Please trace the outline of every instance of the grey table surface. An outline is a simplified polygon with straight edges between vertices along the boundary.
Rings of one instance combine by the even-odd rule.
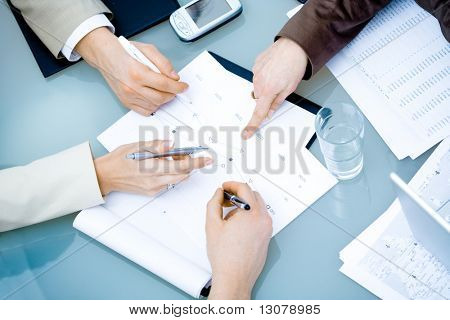
[[[375,296],[339,272],[339,251],[384,212],[395,198],[394,190],[389,180],[389,173],[393,171],[408,181],[428,157],[430,151],[414,161],[407,159],[399,162],[367,120],[364,151],[365,164],[363,173],[357,179],[337,185],[272,240],[265,268],[254,289],[254,299],[375,299]],[[21,165],[88,140],[96,157],[107,152],[95,138],[127,112],[114,95],[98,72],[83,62],[77,64],[47,79],[43,78],[11,12],[1,1],[0,6],[0,97],[0,169]],[[147,271],[73,229],[72,224],[75,213],[61,218],[25,228],[0,234],[0,297],[11,299],[189,299],[189,296]],[[203,50],[211,50],[251,70],[257,54],[271,44],[275,35],[287,20],[286,12],[299,4],[294,0],[243,0],[244,12],[240,17],[191,45],[179,41],[167,21],[136,36],[134,40],[155,44],[179,70]],[[311,81],[301,83],[298,93],[323,106],[335,102],[353,102],[332,75],[324,68]],[[319,147],[316,141],[310,150],[322,161]]]

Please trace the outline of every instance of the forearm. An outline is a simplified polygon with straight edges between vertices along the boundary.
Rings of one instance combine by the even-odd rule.
[[[349,0],[309,0],[305,6],[285,25],[278,35],[276,39],[283,37],[289,38],[299,44],[307,54],[309,59],[309,69],[305,75],[305,80],[314,74],[339,51],[353,39],[365,26],[376,13],[388,4],[391,0],[363,0],[359,1]]]
[[[76,28],[87,19],[97,14],[105,14],[110,18],[112,15],[108,8],[99,0],[79,0],[75,1],[69,0],[60,0],[56,1],[52,0],[11,0],[14,7],[19,10],[27,23],[45,45],[52,53],[55,57],[59,57],[61,50],[69,37]]]
[[[98,184],[89,144],[85,143],[57,154],[36,161],[29,164],[0,171],[0,232],[17,228],[51,219],[89,207],[101,204],[103,201]]]

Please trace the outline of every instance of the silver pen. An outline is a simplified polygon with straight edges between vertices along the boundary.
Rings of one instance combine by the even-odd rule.
[[[225,191],[224,192],[224,198],[230,202],[237,207],[244,210],[248,211],[251,209],[250,205],[243,200],[237,196],[229,192]]]
[[[184,156],[193,154],[209,150],[209,148],[208,147],[204,147],[199,146],[199,147],[176,148],[166,151],[168,152],[158,153],[154,153],[149,151],[127,154],[127,159],[137,160],[141,160],[158,158],[162,158],[176,156]]]

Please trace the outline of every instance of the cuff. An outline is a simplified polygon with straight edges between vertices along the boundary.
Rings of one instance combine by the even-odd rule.
[[[115,28],[104,14],[98,14],[89,18],[79,25],[72,33],[67,40],[62,49],[61,52],[66,58],[68,61],[73,62],[77,61],[82,57],[74,50],[79,41],[89,33],[94,30],[101,27],[106,27],[113,33],[115,32]]]
[[[275,38],[275,41],[282,37],[288,38],[300,45],[307,55],[308,57],[308,65],[303,79],[307,80],[325,65],[326,62],[335,54],[336,50],[334,41],[330,38],[330,32],[327,28],[325,21],[318,21],[313,8],[308,6],[308,2],[297,14],[292,17]]]

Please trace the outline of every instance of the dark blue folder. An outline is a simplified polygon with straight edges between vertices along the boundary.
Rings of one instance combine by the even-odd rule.
[[[176,0],[102,0],[104,3],[114,14],[113,23],[116,29],[116,34],[130,37],[167,19],[174,11],[180,7]],[[23,33],[44,77],[48,77],[73,64],[64,59],[56,59],[35,34],[27,24],[19,11],[8,1],[8,3]]]
[[[250,71],[224,58],[219,55],[212,52],[209,52],[224,68],[233,73],[251,82],[252,82],[253,78],[253,73]],[[314,114],[318,114],[316,113],[322,108],[313,102],[306,99],[294,93],[289,96],[286,100]],[[309,149],[317,137],[315,133],[308,143],[306,147]]]

